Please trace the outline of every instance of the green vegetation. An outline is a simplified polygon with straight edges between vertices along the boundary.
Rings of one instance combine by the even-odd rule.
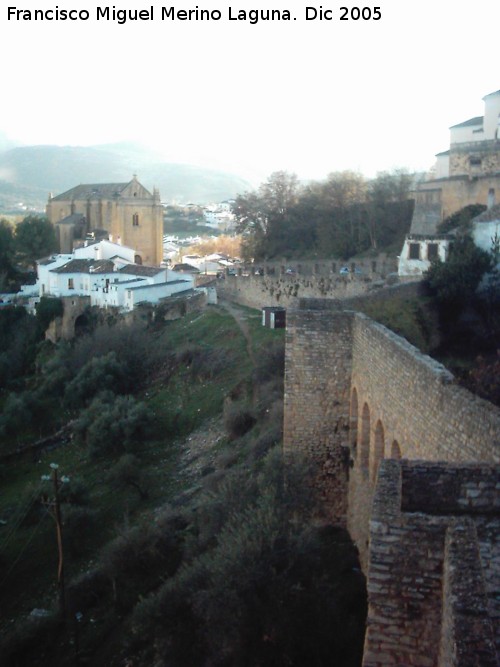
[[[403,170],[390,173],[382,173],[369,182],[359,174],[351,172],[332,173],[325,182],[315,182],[303,187],[299,186],[296,176],[277,171],[256,191],[246,193],[237,197],[234,210],[238,223],[238,230],[243,236],[242,252],[245,257],[260,260],[277,257],[310,257],[314,256],[348,258],[370,249],[375,250],[396,245],[400,248],[409,229],[413,208],[413,200],[409,197],[413,178]]]
[[[36,260],[49,254],[57,249],[57,241],[54,227],[46,218],[39,216],[28,216],[14,226],[4,219],[0,219],[0,292],[18,291],[21,282],[27,282],[32,275],[26,272],[36,268]]]
[[[230,313],[217,306],[168,323],[106,323],[69,343],[33,342],[30,361],[4,389],[0,454],[3,458],[0,527],[1,592],[4,610],[0,662],[7,665],[73,665],[75,661],[112,667],[128,661],[138,665],[298,665],[360,665],[366,610],[365,586],[354,549],[345,531],[330,528],[314,529],[301,519],[312,508],[307,467],[299,461],[288,469],[286,485],[280,449],[283,388],[283,331],[262,328],[258,311],[239,309],[251,342]],[[63,520],[67,616],[65,625],[57,612],[57,552],[55,526],[46,505],[55,496],[51,482],[41,480],[54,460],[68,480],[58,492]],[[3,325],[6,338],[21,316],[12,310]],[[24,620],[33,608],[48,610],[46,617]],[[22,456],[15,449],[31,444]],[[36,331],[37,321],[26,316]]]
[[[437,230],[439,234],[445,234],[452,231],[457,231],[459,235],[465,235],[470,234],[472,227],[472,219],[476,217],[486,210],[486,206],[479,204],[472,204],[466,206],[444,219],[438,226]]]

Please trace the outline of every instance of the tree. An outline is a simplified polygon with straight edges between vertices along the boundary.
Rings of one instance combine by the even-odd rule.
[[[131,396],[115,396],[111,391],[104,391],[97,395],[87,408],[83,410],[74,424],[74,431],[77,438],[88,446],[90,455],[95,457],[122,454],[136,448],[148,438],[152,432],[153,420],[152,415],[145,403],[136,400]]]
[[[46,331],[52,321],[58,317],[62,317],[64,309],[62,300],[58,298],[42,296],[36,307],[36,317],[42,332]]]
[[[140,462],[133,454],[124,454],[111,469],[109,473],[109,480],[113,486],[118,488],[125,487],[131,487],[137,491],[142,501],[149,497],[145,481]]]
[[[472,219],[476,217],[486,210],[486,206],[479,204],[470,204],[457,211],[446,218],[439,224],[437,229],[438,233],[444,234],[456,229],[463,235],[465,234],[469,234],[472,226]]]
[[[299,199],[299,191],[298,180],[296,176],[283,171],[279,171],[272,174],[266,182],[256,191],[237,196],[233,209],[237,222],[237,231],[244,235],[242,250],[245,257],[254,256],[257,260],[277,255],[287,247],[286,239],[287,225],[290,221],[291,214]]]
[[[477,247],[470,237],[466,236],[456,240],[446,262],[437,261],[432,263],[426,275],[429,285],[434,292],[439,305],[444,313],[453,319],[458,317],[466,305],[472,302],[479,284],[484,274],[492,268],[492,255]]]
[[[36,269],[36,260],[48,255],[57,250],[57,240],[54,227],[46,218],[38,216],[27,216],[16,226],[15,233],[15,246],[20,259]]]
[[[347,258],[364,249],[367,245],[367,241],[363,239],[364,227],[362,223],[363,207],[366,197],[367,182],[361,174],[350,171],[332,172],[325,182],[312,186],[311,192],[316,198],[315,214],[317,221],[317,232],[318,250],[329,255]]]
[[[9,281],[15,273],[13,265],[14,251],[14,241],[13,228],[7,220],[1,219],[0,222],[0,291],[3,291],[8,288]]]

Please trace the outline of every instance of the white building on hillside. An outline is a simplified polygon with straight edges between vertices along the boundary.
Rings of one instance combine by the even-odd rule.
[[[105,240],[75,250],[70,254],[57,254],[37,262],[37,278],[38,296],[90,296],[90,305],[101,307],[115,307],[131,311],[139,302],[157,303],[164,298],[194,289],[194,280],[192,276],[174,272],[166,268],[146,266],[134,263],[135,250]]]

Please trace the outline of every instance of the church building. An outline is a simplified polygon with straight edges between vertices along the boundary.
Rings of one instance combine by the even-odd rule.
[[[50,196],[46,208],[47,217],[56,228],[59,241],[59,252],[64,253],[71,253],[74,247],[82,245],[89,234],[96,239],[109,238],[112,242],[133,248],[137,251],[136,262],[151,265],[159,265],[163,258],[163,212],[158,189],[154,189],[152,194],[140,183],[135,175],[129,183],[112,183],[79,185],[55,197]]]

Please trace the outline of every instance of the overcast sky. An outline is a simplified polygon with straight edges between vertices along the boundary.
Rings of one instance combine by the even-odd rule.
[[[498,41],[500,3],[489,0],[459,3],[448,0],[379,0],[371,5],[358,3],[357,7],[380,7],[381,20],[339,21],[341,3],[283,0],[279,2],[223,4],[227,0],[202,0],[198,3],[154,4],[154,20],[120,23],[96,19],[97,0],[23,0],[18,9],[86,9],[91,17],[85,21],[27,21],[7,19],[8,6],[16,6],[9,0],[0,9],[0,51],[2,58],[0,131],[20,144],[92,145],[120,141],[137,141],[156,148],[167,160],[217,167],[260,181],[278,168],[294,172],[301,178],[324,178],[329,172],[352,168],[368,175],[398,167],[425,171],[432,165],[435,153],[449,148],[449,126],[483,113],[482,97],[500,88]],[[292,21],[228,21],[230,6],[236,16],[239,10],[265,7],[291,11]],[[161,20],[161,7],[220,10],[220,21]],[[305,21],[306,6],[333,10],[334,21]],[[150,9],[151,2],[116,1],[116,9]]]

